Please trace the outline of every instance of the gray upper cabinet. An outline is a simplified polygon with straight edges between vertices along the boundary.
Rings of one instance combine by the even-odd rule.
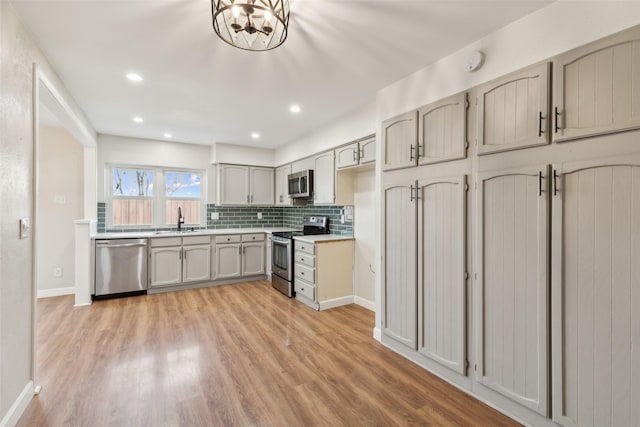
[[[478,111],[478,133],[477,138],[478,154],[484,154],[546,144],[549,142],[549,117],[550,63],[544,63],[506,76],[485,85],[479,88],[477,101]]]
[[[428,105],[419,109],[418,113],[419,125],[418,137],[419,151],[419,165],[466,158],[466,109],[468,105],[466,93],[462,93]]]
[[[319,155],[314,158],[314,205],[327,204],[334,204],[335,200],[335,175],[334,152],[330,151]]]
[[[291,163],[275,169],[275,204],[278,206],[286,206],[292,204],[292,200],[288,195],[288,175],[292,173]]]
[[[556,118],[554,126],[553,141],[559,141],[640,128],[640,26],[576,49],[560,56],[554,62],[554,114]]]
[[[386,171],[415,166],[417,165],[417,145],[418,115],[416,111],[412,111],[382,122],[382,170]]]
[[[341,147],[335,150],[336,160],[336,168],[339,169],[350,167],[358,165],[359,153],[359,147],[357,142]]]
[[[375,162],[375,135],[372,135],[361,140],[345,146],[335,149],[336,163],[336,169],[344,169]]]
[[[223,205],[274,205],[274,168],[252,167],[239,165],[221,164],[219,167],[219,176],[218,183],[219,187],[218,196],[218,204]]]
[[[251,167],[249,171],[250,177],[250,187],[249,204],[254,205],[274,205],[274,168],[267,168]]]
[[[549,275],[548,260],[549,254],[548,219],[549,193],[548,188],[548,166],[542,166],[479,174],[477,184],[477,213],[478,235],[476,255],[477,287],[476,302],[477,354],[477,379],[485,385],[544,416],[548,416],[549,340]]]

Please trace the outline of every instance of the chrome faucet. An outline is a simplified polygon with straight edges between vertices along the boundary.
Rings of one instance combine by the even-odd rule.
[[[184,218],[182,214],[181,207],[178,207],[178,218],[177,227],[179,232],[181,229],[183,223],[184,225]]]

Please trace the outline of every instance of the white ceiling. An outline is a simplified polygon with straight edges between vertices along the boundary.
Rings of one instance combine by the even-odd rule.
[[[216,36],[211,25],[210,0],[11,0],[65,84],[98,133],[158,139],[168,131],[175,141],[204,144],[225,143],[276,148],[371,101],[378,90],[494,31],[546,5],[550,1],[327,0],[293,0],[288,39],[280,48],[265,52],[249,52],[231,47]],[[124,77],[127,72],[137,72],[144,77],[143,83],[133,84]],[[294,102],[302,106],[302,113],[294,117],[287,109]],[[144,117],[144,123],[138,125],[131,120],[135,116]],[[261,134],[260,140],[252,140],[250,134],[255,131]]]

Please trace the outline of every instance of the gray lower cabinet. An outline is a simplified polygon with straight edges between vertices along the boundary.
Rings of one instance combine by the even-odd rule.
[[[636,154],[619,158],[601,159],[589,162],[573,162],[554,165],[555,185],[551,192],[553,200],[552,235],[552,325],[553,421],[566,426],[640,426],[640,264],[640,156]]]
[[[486,386],[543,415],[548,417],[549,339],[549,273],[548,260],[549,254],[548,209],[549,205],[548,166],[538,166],[482,173],[477,177],[477,212],[478,236],[476,253],[477,283],[475,300],[477,304],[475,311],[477,327],[477,379]]]
[[[150,267],[149,284],[150,288],[176,285],[192,282],[205,281],[210,279],[210,253],[211,249],[210,236],[191,236],[183,238],[179,237],[155,238],[150,240]]]
[[[149,284],[150,287],[160,287],[180,284],[182,281],[182,262],[181,260],[182,248],[181,244],[173,246],[164,246],[163,242],[156,242],[159,240],[170,240],[168,239],[151,239],[150,258],[149,269],[150,267]],[[166,242],[167,245],[175,242]]]
[[[265,252],[265,233],[253,233],[255,234],[232,235],[216,236],[215,254],[216,276],[217,279],[228,279],[249,276],[264,275],[266,271],[265,265],[266,261]]]
[[[466,175],[443,178],[432,178],[416,181],[412,184],[389,184],[384,188],[383,283],[383,334],[424,356],[462,375],[466,375],[467,364],[466,333],[466,226]]]

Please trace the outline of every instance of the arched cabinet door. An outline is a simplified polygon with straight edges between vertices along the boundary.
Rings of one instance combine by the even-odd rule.
[[[466,92],[458,94],[420,108],[418,113],[419,123],[418,148],[419,164],[421,165],[466,158],[466,113],[468,105]]]
[[[387,120],[382,123],[382,170],[385,171],[415,166],[417,165],[418,146],[417,145],[417,112],[415,110]]]
[[[422,354],[462,375],[466,375],[466,297],[465,293],[466,273],[465,255],[466,251],[466,203],[467,185],[465,176],[447,178],[435,178],[418,182],[418,351]]]
[[[477,283],[476,292],[477,379],[486,386],[543,415],[548,417],[548,336],[549,318],[548,295],[548,258],[549,254],[548,219],[549,194],[547,184],[549,179],[548,166],[538,166],[477,174],[477,234],[476,261]]]
[[[637,401],[640,394],[640,155],[620,158],[554,165],[553,209],[552,308],[553,413],[554,421],[565,426],[640,426],[640,406]]]
[[[382,245],[383,249],[383,303],[382,330],[383,334],[399,342],[412,349],[417,349],[416,339],[417,331],[417,271],[416,258],[417,224],[416,219],[417,209],[414,184],[392,184],[385,187],[383,193],[383,220],[384,228]]]
[[[495,152],[505,151],[546,144],[550,141],[549,134],[549,113],[550,63],[545,63],[510,74],[485,85],[478,89],[478,123],[477,150],[480,155]]]
[[[553,61],[554,111],[555,120],[552,133],[554,141],[561,141],[640,128],[640,26],[576,49],[559,56]]]

